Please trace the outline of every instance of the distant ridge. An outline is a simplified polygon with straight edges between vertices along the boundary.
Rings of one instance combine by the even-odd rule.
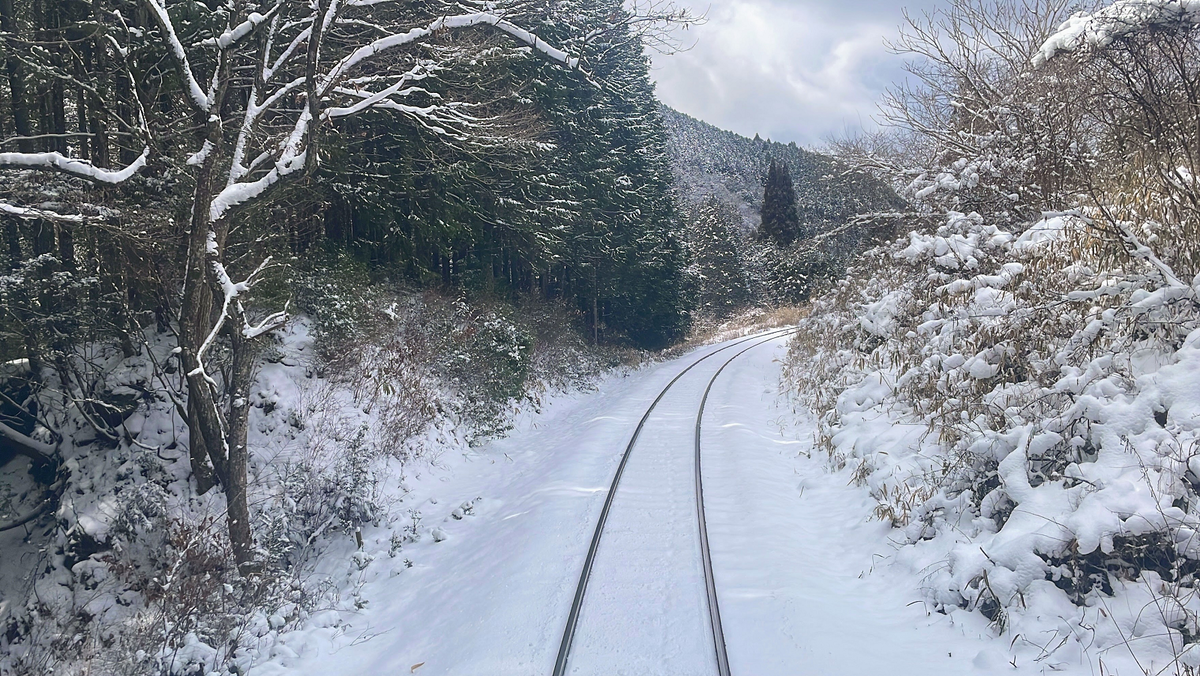
[[[764,140],[757,136],[752,139],[724,130],[663,105],[661,112],[668,135],[668,147],[678,195],[685,205],[695,205],[711,194],[741,213],[743,231],[747,232],[758,228],[764,178],[771,158],[788,164],[795,185],[799,215],[809,234],[819,233],[841,224],[856,214],[904,210],[906,203],[886,184],[831,157],[798,147],[795,143],[785,144]]]

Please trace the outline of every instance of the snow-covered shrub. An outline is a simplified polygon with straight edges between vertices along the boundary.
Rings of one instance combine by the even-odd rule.
[[[502,409],[510,400],[522,398],[526,391],[526,379],[529,373],[533,349],[533,338],[520,326],[507,317],[489,309],[476,313],[466,311],[466,306],[460,306],[460,311],[468,322],[462,329],[447,363],[452,381],[463,398],[463,412],[470,419],[489,431],[496,429]]]
[[[532,339],[532,353],[530,357],[526,396],[536,401],[547,391],[586,388],[606,370],[638,362],[644,354],[635,350],[607,345],[596,345],[584,337],[586,328],[573,308],[558,302],[525,302],[515,308],[514,319]]]
[[[34,567],[23,612],[10,612],[0,669],[29,674],[102,673],[180,676],[249,666],[265,635],[255,629],[263,609],[288,608],[292,622],[308,613],[320,597],[281,568],[268,568],[262,576],[246,577],[238,575],[220,512],[183,509],[161,483],[115,478],[104,524],[82,519],[69,527],[52,530],[51,544]],[[102,478],[77,467],[78,479],[85,482]]]
[[[1200,524],[1200,399],[1195,394],[1195,377],[1200,371],[1200,279],[1184,284],[1127,226],[1118,239],[1090,213],[1049,214],[1021,232],[1008,231],[977,214],[951,214],[935,232],[918,232],[869,252],[832,293],[816,301],[792,347],[786,372],[800,403],[819,414],[819,434],[834,466],[849,465],[880,503],[876,513],[903,531],[901,557],[929,570],[926,589],[932,606],[975,608],[1025,640],[1069,644],[1061,656],[1087,649],[1123,649],[1120,631],[1139,637],[1135,649],[1159,647],[1193,665],[1200,664],[1200,653],[1192,651],[1200,602],[1194,587],[1200,556],[1195,536]],[[1110,619],[1104,598],[1113,593],[1144,595],[1147,604]],[[1066,629],[1045,622],[1050,612],[1064,618]],[[1081,626],[1097,627],[1094,639],[1082,639]]]
[[[544,388],[578,386],[623,358],[621,349],[593,347],[583,340],[578,316],[562,305],[530,297],[513,306],[493,299],[451,298],[431,291],[417,292],[366,282],[347,283],[354,273],[306,276],[297,293],[312,315],[318,350],[323,357],[321,372],[353,393],[355,405],[376,416],[366,443],[377,450],[402,456],[415,452],[412,444],[431,424],[448,416],[472,429],[470,436],[497,434],[506,429],[505,415],[511,404],[532,396]]]
[[[1049,667],[1068,662],[1124,659],[1139,673],[1193,673],[1199,664],[1196,575],[1200,562],[1194,534],[1200,523],[1200,399],[1195,395],[1200,363],[1200,277],[1194,161],[1200,105],[1193,85],[1200,70],[1200,38],[1191,2],[1119,0],[1106,9],[1068,18],[1074,3],[954,0],[943,9],[910,22],[895,49],[912,57],[914,80],[893,90],[884,104],[901,133],[879,158],[862,154],[863,163],[902,186],[920,217],[934,223],[866,254],[832,293],[815,302],[791,353],[788,371],[799,401],[820,416],[818,437],[836,468],[847,466],[878,500],[877,515],[900,528],[898,558],[926,572],[928,601],[937,609],[977,609]]]
[[[306,260],[291,269],[290,286],[295,296],[298,311],[312,319],[318,348],[329,353],[342,343],[353,339],[371,326],[371,310],[378,307],[381,299],[377,297],[383,287],[371,284],[367,266],[342,249],[330,247],[311,251]]]
[[[257,529],[259,546],[268,565],[281,570],[303,569],[320,549],[323,540],[335,536],[349,537],[356,529],[374,522],[386,514],[387,507],[381,499],[379,454],[370,444],[368,416],[355,416],[332,405],[328,411],[309,410],[304,419],[303,449],[295,455],[280,454],[271,465],[261,468],[258,478],[264,489],[264,503]],[[322,393],[327,405],[339,400],[326,384],[318,382],[311,385]]]

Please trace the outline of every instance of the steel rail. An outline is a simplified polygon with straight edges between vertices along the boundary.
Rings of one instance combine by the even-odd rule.
[[[552,676],[565,676],[569,656],[575,635],[583,602],[602,535],[618,486],[633,449],[648,419],[655,408],[675,383],[702,362],[719,353],[747,342],[770,336],[769,341],[796,329],[787,329],[777,329],[738,340],[702,356],[677,374],[660,392],[642,416],[624,451],[613,478],[597,522],[581,572],[556,659]]]
[[[720,614],[714,574],[712,565],[704,506],[701,460],[701,425],[708,397],[719,375],[736,359],[749,350],[787,335],[788,331],[746,347],[729,358],[710,379],[702,397],[695,423],[695,486],[697,510],[703,569],[705,581],[710,620],[719,676],[731,676],[726,646]]]

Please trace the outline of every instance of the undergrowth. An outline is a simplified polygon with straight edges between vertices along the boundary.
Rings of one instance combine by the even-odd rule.
[[[912,551],[901,555],[930,568],[926,579],[928,600],[936,608],[962,607],[979,611],[1001,630],[1029,636],[1042,630],[1092,649],[1126,645],[1118,631],[1152,635],[1180,665],[1195,667],[1198,611],[1195,580],[1200,554],[1195,535],[1200,526],[1198,429],[1200,404],[1192,394],[1200,357],[1200,301],[1195,284],[1180,282],[1170,265],[1139,241],[1131,224],[1119,223],[1116,237],[1087,211],[1048,216],[1013,233],[976,214],[951,214],[936,232],[917,232],[868,252],[832,292],[815,302],[792,343],[785,371],[798,405],[818,415],[817,439],[834,470],[848,468],[854,481],[867,487],[878,502],[875,515],[901,530]],[[1108,627],[1086,640],[1038,625],[1058,598],[1080,609],[1054,611]],[[1102,599],[1117,593],[1145,597],[1137,617],[1099,618]]]

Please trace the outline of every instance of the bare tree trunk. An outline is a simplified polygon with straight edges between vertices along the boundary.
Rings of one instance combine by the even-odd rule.
[[[254,558],[250,511],[248,507],[248,445],[249,389],[252,383],[257,352],[252,341],[246,338],[241,329],[244,320],[240,313],[235,317],[237,321],[230,328],[232,359],[227,390],[230,402],[228,442],[229,454],[225,475],[221,477],[227,499],[227,520],[230,537],[236,559],[244,574],[250,572],[247,566]]]
[[[192,421],[197,420],[200,414],[195,410],[197,405],[196,398],[189,394],[187,408],[189,433],[189,458],[193,476],[196,481],[197,492],[202,495],[215,486],[216,480],[213,469],[209,463],[207,448],[204,437],[198,428],[193,426]]]
[[[88,111],[88,130],[91,135],[90,146],[92,162],[98,166],[109,166],[110,160],[109,146],[106,125],[102,112],[104,108],[103,102],[97,95],[89,93],[87,97],[89,102]],[[88,66],[103,78],[101,84],[106,87],[110,85],[110,76],[108,68],[106,47],[100,31],[97,31],[92,42],[84,45],[84,55]],[[103,12],[98,0],[92,0],[93,18],[98,22],[102,21]]]
[[[65,269],[74,272],[76,269],[76,258],[73,226],[68,223],[64,222],[58,224],[58,247],[60,260]]]
[[[32,136],[28,106],[29,96],[25,86],[25,70],[18,57],[14,54],[11,45],[6,50],[5,66],[10,90],[10,104],[12,109],[16,134],[22,139],[18,141],[19,152],[36,152],[36,143],[27,137]],[[0,0],[0,30],[11,35],[18,34],[13,0]]]
[[[9,257],[9,272],[15,271],[20,264],[22,258],[19,219],[14,216],[3,216],[5,227],[5,234]]]
[[[88,136],[88,122],[87,117],[88,113],[87,98],[85,91],[82,87],[77,87],[75,94],[76,130],[80,134],[78,138],[79,148],[79,156],[83,159],[88,160],[92,158]],[[81,59],[76,59],[74,68],[75,76],[80,82],[85,81],[86,76]]]
[[[49,147],[65,155],[68,151],[66,108],[66,92],[63,80],[56,76],[51,82],[49,101],[51,109],[50,114],[53,132],[56,136]],[[64,71],[64,61],[63,57],[65,37],[62,30],[62,5],[58,3],[50,3],[46,18],[46,24],[51,40],[51,62],[56,69]]]
[[[190,460],[198,491],[202,494],[214,485],[213,469],[209,465],[208,458],[214,458],[213,467],[219,472],[224,455],[220,450],[224,444],[221,423],[213,401],[212,387],[202,372],[198,351],[208,335],[212,308],[212,293],[207,281],[207,266],[208,262],[207,241],[209,230],[208,218],[213,186],[212,181],[216,153],[214,151],[202,164],[197,174],[193,198],[184,281],[184,289],[179,322],[179,339],[180,357],[188,386],[188,419]]]
[[[213,147],[197,171],[187,243],[188,247],[180,321],[180,355],[188,385],[188,435],[193,439],[190,457],[199,488],[207,467],[199,454],[204,449],[226,493],[229,534],[237,562],[244,572],[254,556],[247,496],[246,392],[252,372],[254,354],[243,341],[238,323],[228,331],[234,343],[234,364],[225,387],[227,395],[242,391],[242,395],[228,397],[231,404],[228,418],[222,414],[222,395],[210,380],[201,361],[200,349],[214,327],[213,265],[221,262],[229,226],[228,220],[211,221],[210,211],[215,188],[214,173],[223,139],[219,120],[213,116],[205,120],[205,138]],[[213,108],[220,109],[230,77],[228,60],[218,65],[222,83],[212,100]],[[195,444],[196,438],[201,440],[203,449]]]

